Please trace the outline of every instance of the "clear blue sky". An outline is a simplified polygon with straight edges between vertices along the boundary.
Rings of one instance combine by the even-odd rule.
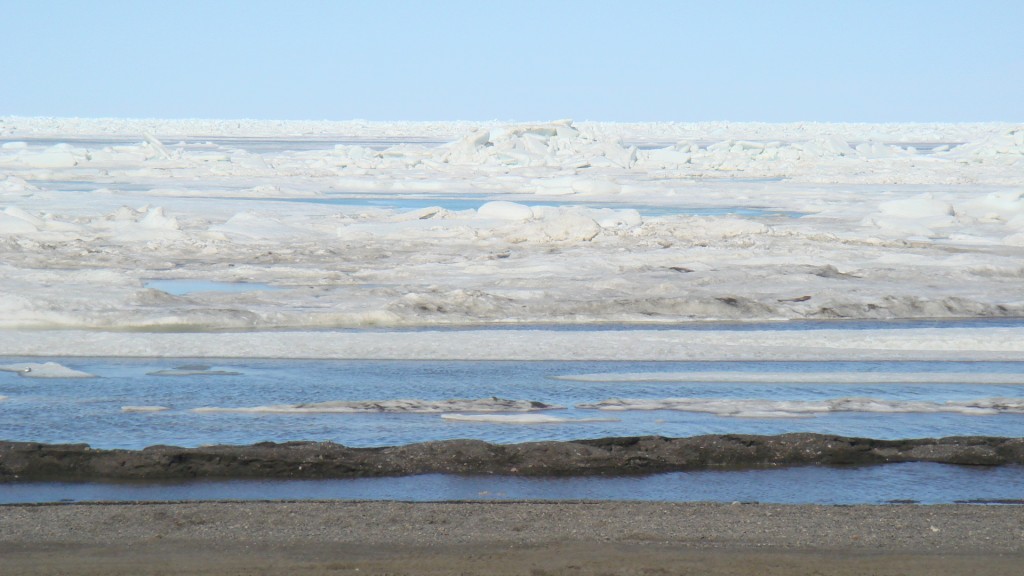
[[[540,120],[562,118],[626,121],[1024,121],[1024,0],[590,1],[468,1],[134,0],[0,0],[0,116],[423,120]]]

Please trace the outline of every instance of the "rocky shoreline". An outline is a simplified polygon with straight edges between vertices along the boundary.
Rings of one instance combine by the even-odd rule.
[[[454,440],[375,448],[352,448],[337,444],[313,442],[262,443],[246,446],[214,446],[194,448],[155,446],[140,450],[94,449],[84,444],[56,445],[20,442],[0,442],[0,483],[48,480],[92,481],[97,480],[167,480],[215,478],[315,479],[402,476],[433,473],[538,476],[609,476],[712,469],[748,469],[812,465],[877,465],[890,463],[923,462],[977,466],[1024,465],[1024,438],[978,437],[954,437],[935,439],[882,440],[799,433],[774,436],[736,435],[711,435],[677,438],[649,436],[501,445],[472,440]]]

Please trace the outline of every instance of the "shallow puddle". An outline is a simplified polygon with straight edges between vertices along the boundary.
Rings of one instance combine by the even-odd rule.
[[[159,290],[172,295],[185,295],[193,293],[210,292],[217,292],[238,293],[265,290],[274,290],[278,288],[262,283],[232,282],[223,282],[207,280],[183,279],[169,279],[167,280],[151,280],[145,283],[143,287]]]

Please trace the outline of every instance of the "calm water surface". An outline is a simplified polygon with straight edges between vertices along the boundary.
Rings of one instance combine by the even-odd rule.
[[[293,481],[243,481],[148,483],[35,483],[0,485],[0,504],[35,502],[228,500],[373,500],[432,501],[469,500],[599,500],[753,502],[792,504],[881,504],[899,502],[930,504],[965,502],[982,504],[1019,503],[1024,496],[1024,467],[978,468],[915,463],[857,468],[814,467],[747,471],[707,471],[610,478],[533,478],[432,475],[376,479]]]
[[[892,439],[970,435],[1024,437],[1024,415],[1010,410],[974,410],[977,402],[1010,406],[1024,402],[1024,363],[1008,362],[495,362],[273,360],[174,360],[105,358],[0,358],[0,366],[49,360],[96,376],[92,378],[31,378],[0,370],[0,439],[57,443],[86,443],[99,448],[140,448],[158,443],[192,447],[207,444],[247,444],[263,441],[330,441],[351,446],[383,446],[444,439],[472,438],[499,443],[642,435],[685,436],[726,433],[774,434],[792,432],[813,432]],[[540,423],[450,420],[437,413],[289,413],[289,406],[306,403],[406,400],[421,402],[494,397],[540,402],[560,407],[535,413],[557,421]],[[613,399],[641,400],[649,404],[676,398],[699,403],[699,408],[608,411],[580,407]],[[196,412],[199,408],[254,409],[283,405],[285,413],[212,411]],[[840,401],[838,407],[796,415],[789,412]],[[570,379],[591,374],[602,374],[608,381]]]

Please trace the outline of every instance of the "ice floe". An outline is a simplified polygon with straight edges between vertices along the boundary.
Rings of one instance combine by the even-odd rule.
[[[1024,327],[980,327],[961,328],[849,329],[793,330],[541,330],[420,330],[330,331],[320,330],[209,332],[169,332],[53,330],[27,331],[0,330],[0,348],[13,356],[31,356],[42,350],[66,356],[104,356],[212,359],[261,357],[286,358],[470,360],[766,360],[1018,360],[1024,357]],[[417,305],[429,305],[422,299]]]
[[[620,420],[609,418],[582,418],[562,417],[543,414],[442,414],[441,418],[446,420],[464,422],[481,422],[501,424],[552,424],[616,422]]]
[[[437,413],[460,412],[526,412],[559,409],[563,407],[533,401],[511,400],[498,398],[474,399],[454,399],[437,401],[408,399],[375,401],[333,401],[248,407],[207,407],[195,408],[191,412],[202,413],[262,413],[285,414],[320,413]]]
[[[148,373],[148,375],[159,376],[232,376],[241,375],[241,372],[226,370],[213,369],[209,366],[205,365],[190,365],[179,366],[169,369],[156,370]]]
[[[20,377],[45,379],[54,378],[92,378],[96,375],[73,369],[54,362],[46,362],[44,363],[20,363],[16,364],[0,365],[0,371],[13,372],[17,373]]]
[[[553,376],[557,380],[603,383],[707,382],[712,383],[797,383],[820,384],[951,384],[1024,385],[1024,374],[928,372],[794,372],[777,373],[757,372],[649,372],[645,373],[602,373]]]
[[[1024,414],[1024,398],[989,398],[970,401],[958,401],[938,402],[893,400],[870,398],[843,398],[819,401],[740,399],[682,398],[664,398],[660,399],[610,399],[595,403],[581,404],[576,408],[611,411],[650,410],[668,410],[704,413],[741,418],[783,418],[808,417],[837,412],[894,413],[954,413],[968,415],[993,415],[1005,413]]]

